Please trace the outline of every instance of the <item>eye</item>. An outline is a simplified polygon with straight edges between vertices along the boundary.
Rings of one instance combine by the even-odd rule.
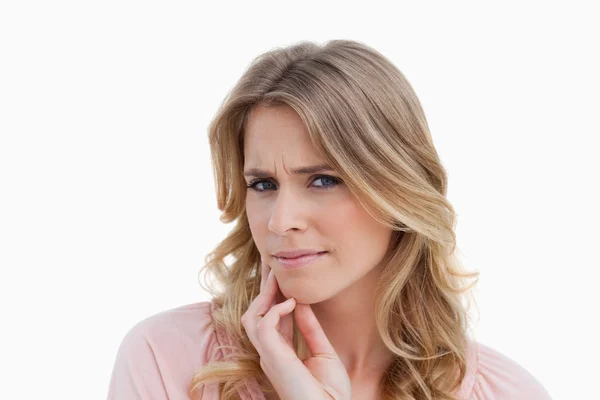
[[[313,181],[313,183],[319,180],[323,181],[321,185],[316,185],[317,188],[324,189],[331,189],[343,182],[340,179],[332,176],[326,175],[317,175]],[[268,190],[268,185],[273,185],[272,181],[265,179],[255,179],[248,184],[247,187],[255,191],[260,192],[264,192]],[[261,189],[256,187],[261,184],[267,184],[267,189],[263,188]]]
[[[321,180],[325,182],[333,182],[333,184],[327,185],[318,185],[318,187],[323,187],[327,188],[332,187],[340,183],[340,180],[334,177],[325,175],[321,175],[323,176],[319,176],[312,182],[315,182],[319,180]]]

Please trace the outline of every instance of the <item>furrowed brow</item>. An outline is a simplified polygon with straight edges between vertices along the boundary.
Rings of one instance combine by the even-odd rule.
[[[293,175],[305,175],[318,173],[325,172],[335,172],[329,165],[325,164],[321,164],[319,165],[302,167],[291,170]],[[257,168],[251,168],[243,172],[245,177],[269,178],[272,174],[270,172]]]

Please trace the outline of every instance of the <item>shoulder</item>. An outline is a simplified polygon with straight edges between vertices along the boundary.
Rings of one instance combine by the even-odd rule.
[[[218,344],[212,320],[213,302],[201,302],[182,306],[157,313],[138,322],[126,333],[118,349],[109,387],[109,399],[151,399],[186,398],[188,387],[196,370],[218,355]]]
[[[551,400],[549,393],[531,373],[514,360],[486,345],[470,340],[466,375],[462,384],[459,395],[461,400],[523,399],[531,400]]]
[[[167,345],[171,351],[178,350],[172,346],[179,344],[200,344],[213,333],[212,318],[212,304],[209,302],[200,302],[182,306],[157,313],[146,318],[136,323],[125,335],[124,342],[138,343],[141,339],[148,342],[153,345],[164,349]]]
[[[194,358],[207,358],[208,354],[201,354],[209,350],[216,340],[212,318],[212,302],[200,302],[182,306],[157,313],[137,322],[126,334],[119,348],[119,352],[131,357],[147,355],[151,352],[162,361],[167,361],[173,359],[179,362],[187,360],[194,354]]]

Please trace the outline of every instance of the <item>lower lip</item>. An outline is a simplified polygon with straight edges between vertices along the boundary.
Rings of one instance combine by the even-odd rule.
[[[286,268],[291,269],[301,267],[321,258],[327,254],[327,251],[322,253],[312,254],[299,257],[295,258],[287,258],[275,257],[276,260]]]

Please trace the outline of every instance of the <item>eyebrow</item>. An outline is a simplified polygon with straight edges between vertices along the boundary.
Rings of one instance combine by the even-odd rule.
[[[321,164],[319,165],[302,167],[291,170],[293,175],[304,175],[317,173],[322,172],[329,171],[334,172],[333,168],[326,164]],[[248,177],[267,178],[271,176],[270,172],[257,168],[250,168],[244,172],[244,176]]]

